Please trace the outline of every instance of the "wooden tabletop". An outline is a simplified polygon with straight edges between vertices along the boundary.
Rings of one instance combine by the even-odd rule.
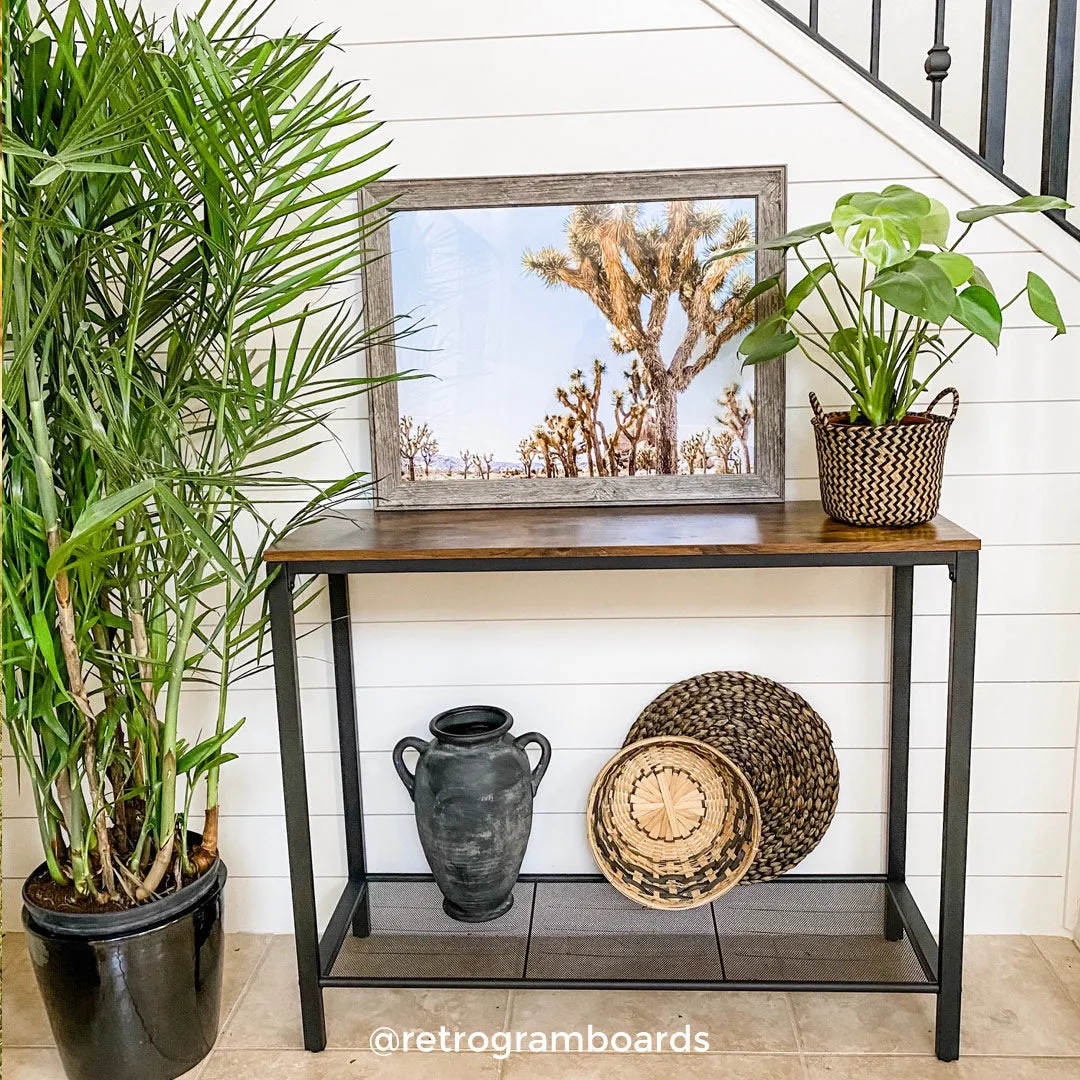
[[[337,511],[322,521],[303,527],[264,553],[267,562],[390,561],[408,560],[731,555],[832,554],[957,551],[980,548],[980,540],[940,515],[926,525],[903,528],[863,528],[839,524],[826,517],[819,502],[797,502],[712,506],[408,511]]]

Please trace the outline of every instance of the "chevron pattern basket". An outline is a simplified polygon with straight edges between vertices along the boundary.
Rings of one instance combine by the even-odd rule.
[[[810,393],[823,508],[836,521],[859,526],[904,526],[922,524],[932,519],[938,512],[947,439],[959,405],[958,391],[949,387],[941,392],[924,412],[911,413],[900,423],[876,427],[864,424],[849,424],[847,411],[825,413],[814,393]],[[953,407],[948,417],[933,413],[935,406],[948,394],[953,396]]]

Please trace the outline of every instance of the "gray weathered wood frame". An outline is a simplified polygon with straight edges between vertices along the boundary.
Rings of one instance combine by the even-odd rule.
[[[755,472],[743,475],[683,475],[639,477],[511,478],[485,482],[410,483],[400,478],[398,393],[395,382],[383,382],[373,387],[371,446],[379,509],[472,508],[480,507],[710,503],[779,501],[784,498],[785,374],[783,357],[755,368]],[[786,229],[786,167],[768,167],[377,182],[363,189],[361,197],[366,209],[393,199],[392,211],[726,198],[756,198],[756,236],[766,238],[781,235]],[[363,269],[364,309],[370,325],[388,325],[394,317],[389,215],[369,239],[371,257]],[[392,376],[398,368],[393,341],[382,341],[369,349],[368,374],[377,380]],[[783,253],[763,250],[756,259],[757,280],[785,272]],[[776,290],[757,300],[756,318],[759,322],[777,308]]]

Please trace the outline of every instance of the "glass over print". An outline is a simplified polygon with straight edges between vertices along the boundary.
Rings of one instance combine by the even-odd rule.
[[[592,501],[722,501],[726,495],[776,495],[760,478],[762,369],[744,368],[737,347],[762,313],[750,292],[773,253],[743,252],[711,261],[714,253],[753,244],[762,227],[762,196],[753,190],[717,194],[712,183],[688,190],[639,182],[655,174],[634,174],[637,184],[602,178],[548,178],[553,184],[531,193],[524,178],[482,181],[428,181],[407,185],[384,231],[384,265],[368,283],[368,305],[406,322],[412,330],[373,374],[408,371],[414,374],[386,393],[376,417],[376,460],[383,498],[397,505],[518,505]],[[433,185],[486,185],[478,192],[439,193]],[[739,478],[757,487],[732,487]]]

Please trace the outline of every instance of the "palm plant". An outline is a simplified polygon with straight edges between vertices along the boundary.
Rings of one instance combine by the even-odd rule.
[[[7,428],[3,536],[3,707],[13,753],[33,792],[49,876],[79,897],[125,904],[159,895],[207,868],[216,856],[220,766],[229,761],[226,707],[229,686],[259,663],[265,633],[261,552],[284,533],[364,488],[363,473],[316,481],[279,473],[281,463],[324,441],[336,403],[369,388],[370,381],[348,371],[367,347],[394,327],[365,326],[352,298],[352,281],[366,256],[362,240],[385,208],[358,217],[357,191],[386,172],[371,170],[380,145],[359,89],[322,72],[333,37],[297,32],[267,39],[255,30],[263,12],[229,1],[214,19],[205,11],[161,25],[113,0],[98,0],[92,12],[71,0],[61,17],[18,0],[5,13],[4,159],[4,415]],[[218,687],[216,728],[189,745],[180,735],[181,690],[194,679]],[[193,800],[203,781],[207,798],[201,844],[190,851],[186,841]]]

